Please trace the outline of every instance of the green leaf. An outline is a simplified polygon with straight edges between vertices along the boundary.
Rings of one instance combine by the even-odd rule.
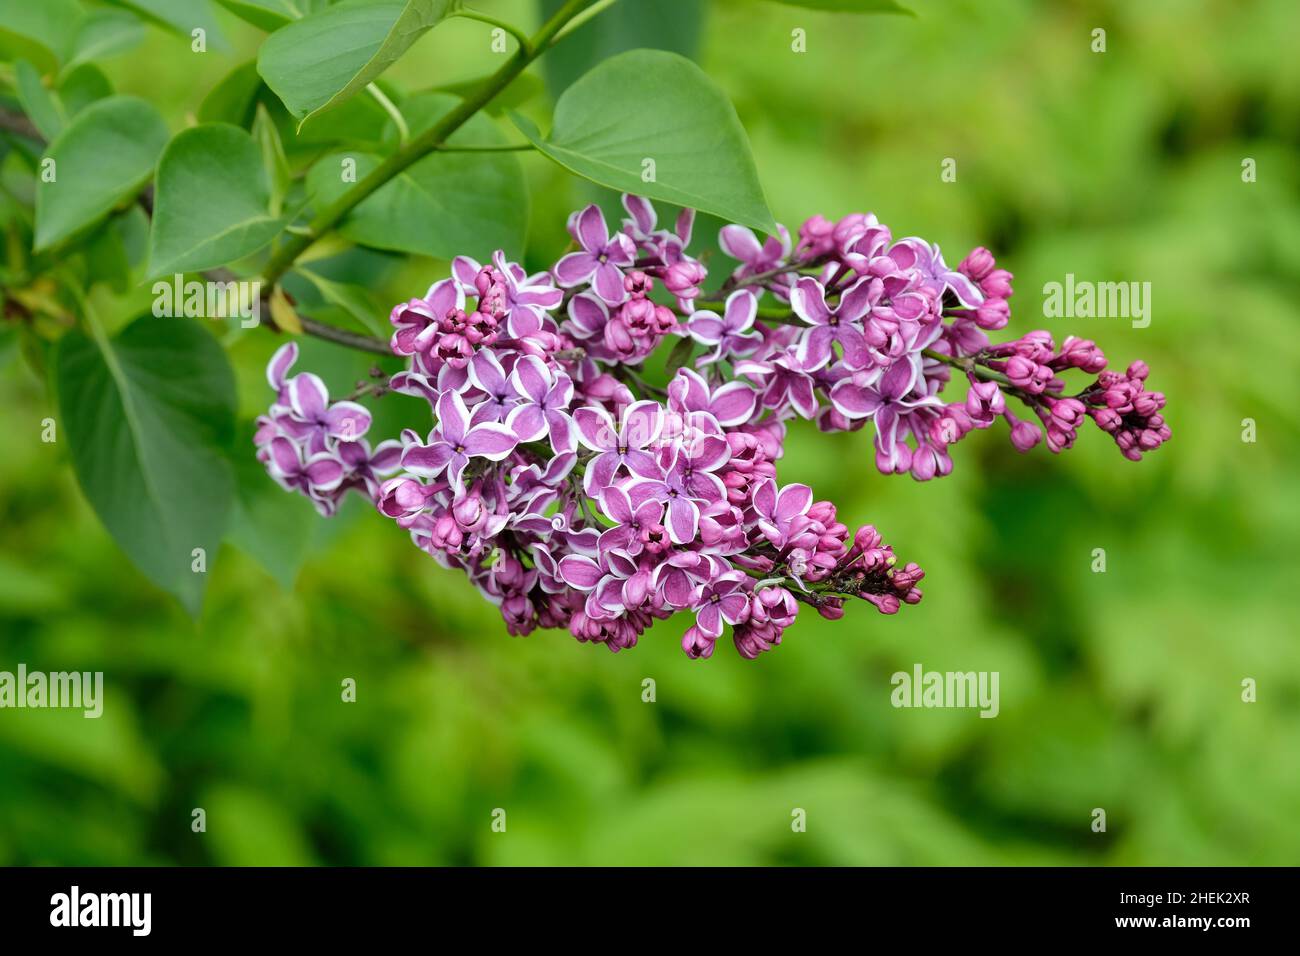
[[[517,156],[511,153],[434,152],[402,172],[351,211],[338,226],[341,235],[362,245],[448,259],[460,253],[485,259],[498,247],[514,258],[522,252],[526,231],[528,201],[525,181]],[[380,163],[378,157],[363,153],[346,153],[325,157],[308,172],[307,188],[318,208],[332,202],[352,186],[341,178],[342,161],[348,157],[356,161],[356,179],[361,179]],[[427,127],[455,106],[457,100],[445,94],[426,94],[406,100],[402,107],[413,133]],[[478,114],[448,139],[451,145],[500,145],[507,140],[490,119]]]
[[[212,12],[206,0],[106,0],[108,2],[135,12],[147,20],[189,39],[196,28],[204,29],[209,49],[224,47],[224,40],[212,16]]]
[[[145,30],[138,18],[127,11],[115,9],[98,9],[86,15],[79,24],[73,44],[71,57],[64,69],[65,73],[74,66],[94,60],[119,54],[131,49],[144,40]]]
[[[264,105],[259,103],[251,132],[261,154],[263,167],[267,174],[270,186],[270,196],[269,209],[272,216],[279,216],[291,183],[291,173],[278,130]]]
[[[15,81],[20,105],[47,141],[53,141],[63,129],[66,119],[63,106],[52,92],[46,88],[37,69],[26,60],[20,60],[14,65]]]
[[[64,72],[57,91],[69,118],[74,117],[93,103],[113,95],[113,86],[101,69],[93,63],[84,63]]]
[[[287,25],[270,35],[259,50],[258,71],[293,115],[301,121],[352,96],[381,74],[422,36],[446,15],[449,0],[409,0],[405,3],[379,2],[334,6]]]
[[[705,11],[705,0],[656,0],[652,3],[620,2],[582,24],[558,46],[543,58],[542,63],[550,92],[556,97],[584,74],[601,62],[620,53],[636,48],[669,50],[694,60],[698,49]],[[565,0],[543,0],[541,5],[544,18],[554,14]]]
[[[0,60],[24,58],[31,60],[41,71],[52,72],[71,48],[78,24],[83,14],[75,0],[39,0],[32,2],[0,2]]]
[[[913,12],[901,6],[894,0],[772,0],[783,5],[800,7],[824,11],[850,13],[873,14],[887,13],[913,15]]]
[[[248,133],[227,123],[204,124],[181,132],[168,144],[158,164],[153,224],[150,240],[149,276],[200,270],[228,264],[265,247],[284,228],[285,220],[270,213],[271,190],[258,145]]]
[[[150,221],[148,215],[139,204],[133,204],[121,213],[113,216],[86,242],[87,283],[103,282],[119,294],[125,295],[138,280],[137,269],[142,263],[147,246]]]
[[[288,23],[332,5],[339,0],[216,0],[219,4],[241,19],[267,32],[273,32]]]
[[[220,5],[241,19],[267,32],[273,31],[298,18],[299,14],[295,10],[291,0],[216,0]]]
[[[343,309],[366,330],[372,334],[386,339],[390,333],[376,317],[382,314],[382,309],[375,301],[369,290],[363,287],[346,283],[337,282],[308,269],[298,268],[296,271],[310,282],[320,294],[325,302]]]
[[[689,336],[683,336],[671,349],[666,359],[665,374],[669,377],[674,376],[678,370],[689,362],[693,354],[694,342]]]
[[[257,94],[262,82],[254,60],[249,60],[233,69],[209,91],[200,105],[197,116],[200,123],[222,122],[246,128],[252,115]]]
[[[77,115],[48,147],[45,156],[54,160],[54,181],[40,180],[36,197],[35,249],[41,252],[102,217],[122,202],[135,197],[148,181],[169,134],[165,123],[153,106],[136,97],[118,96],[96,102]]]
[[[207,575],[192,570],[194,548],[204,548],[209,573],[216,556],[232,500],[233,482],[225,455],[234,431],[235,381],[223,350],[206,330],[190,319],[145,317],[136,320],[113,340],[96,330],[90,336],[77,329],[62,338],[57,349],[56,370],[61,424],[69,442],[74,468],[83,492],[118,544],[150,579],[179,598],[192,615],[198,612]]]
[[[515,124],[542,151],[575,174],[607,187],[692,207],[770,233],[777,230],[758,179],[747,136],[728,98],[701,69],[685,58],[665,51],[635,50],[611,58],[590,71],[565,91],[556,105],[551,133],[544,140],[530,120],[512,113]]]
[[[262,565],[286,589],[292,589],[305,558],[318,514],[306,498],[286,492],[271,479],[262,463],[256,458],[252,439],[255,429],[251,422],[241,428],[232,453],[236,483],[236,497],[226,538]]]
[[[87,286],[102,282],[119,294],[125,294],[129,288],[131,267],[122,235],[117,226],[117,217],[113,217],[94,233],[85,244],[85,254],[87,270]]]

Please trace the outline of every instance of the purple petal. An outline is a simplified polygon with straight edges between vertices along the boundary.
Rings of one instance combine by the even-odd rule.
[[[578,432],[578,439],[585,446],[594,451],[602,452],[618,447],[618,432],[610,415],[603,409],[591,406],[582,406],[574,411],[573,420]]]
[[[719,606],[711,601],[707,601],[697,612],[696,619],[698,628],[704,635],[715,639],[722,634],[723,624]]]
[[[696,471],[710,472],[715,470],[730,460],[731,455],[730,446],[726,440],[717,436],[707,435],[692,443],[691,451],[692,462]]]
[[[646,198],[625,193],[622,198],[623,206],[632,218],[638,232],[643,235],[648,235],[655,230],[657,218],[654,208],[650,201]]]
[[[266,373],[268,382],[273,390],[279,391],[283,384],[289,368],[296,362],[299,352],[297,342],[290,341],[281,346],[274,354],[267,367]]]
[[[536,441],[546,435],[549,429],[547,418],[541,407],[535,404],[522,404],[511,410],[505,421],[505,426],[513,432],[520,442],[531,442]]]
[[[807,377],[799,377],[789,383],[788,394],[791,406],[805,419],[811,419],[817,412],[817,401],[812,380]]]
[[[821,283],[812,277],[802,277],[795,284],[790,293],[790,304],[793,311],[804,321],[811,325],[824,325],[831,315],[825,300],[825,291]]]
[[[851,379],[845,379],[835,385],[832,389],[829,396],[833,406],[849,419],[857,419],[872,416],[881,405],[880,394],[873,388],[856,385]]]
[[[563,300],[564,291],[550,285],[538,283],[520,287],[513,298],[516,304],[536,307],[548,311],[559,306]],[[549,276],[546,280],[549,284]]]
[[[622,460],[632,474],[644,478],[659,478],[662,474],[662,470],[656,462],[654,457],[646,452],[635,449],[631,449],[624,455]]]
[[[443,316],[452,309],[463,309],[465,304],[465,295],[459,283],[453,279],[445,279],[433,284],[424,299],[428,304],[433,317],[439,317]]]
[[[369,463],[371,468],[378,473],[394,472],[399,468],[403,449],[400,442],[393,440],[386,440],[376,447],[371,456]]]
[[[591,494],[612,484],[614,475],[620,463],[619,456],[614,452],[604,452],[593,459],[588,463],[584,477],[584,488]]]
[[[663,410],[659,403],[651,400],[642,400],[629,405],[624,413],[621,435],[628,446],[634,448],[644,448],[653,443],[659,436],[663,426]]]
[[[984,296],[969,278],[960,272],[953,271],[948,273],[944,276],[948,286],[954,293],[962,304],[973,308],[983,303]]]
[[[276,437],[270,443],[270,463],[276,472],[283,476],[292,476],[297,474],[301,471],[302,465],[301,459],[296,445],[285,437]]]
[[[506,377],[503,369],[495,355],[489,349],[479,349],[471,359],[468,368],[470,381],[478,388],[490,396],[500,395],[504,390]]]
[[[719,234],[719,243],[722,249],[732,258],[745,263],[751,263],[762,256],[762,248],[752,230],[746,227],[732,224],[723,227]]]
[[[481,269],[481,264],[468,256],[456,256],[452,261],[451,270],[454,277],[460,284],[471,290],[475,290],[475,280]]]
[[[325,416],[326,429],[331,436],[350,441],[360,437],[367,432],[371,424],[371,415],[365,407],[350,401],[340,401],[331,406]]]
[[[693,230],[696,213],[695,209],[688,207],[680,211],[676,220],[674,230],[681,243],[682,247],[689,245]]]
[[[545,403],[551,384],[550,376],[543,362],[534,355],[524,355],[518,359],[511,374],[512,383],[517,393],[540,405]]]
[[[843,349],[845,362],[848,367],[855,369],[860,369],[870,364],[869,348],[864,333],[859,329],[851,325],[843,324],[839,326],[838,339]]]
[[[532,336],[542,329],[543,323],[541,314],[534,308],[517,302],[510,312],[506,325],[506,330],[509,336],[514,339],[524,339]]]
[[[290,404],[295,414],[300,418],[307,421],[320,421],[329,402],[327,388],[319,377],[312,373],[300,373],[288,382],[288,389]]]
[[[553,271],[557,279],[562,285],[569,286],[577,285],[587,281],[600,263],[590,252],[581,251],[568,254],[559,260],[556,264]]]
[[[686,544],[694,540],[698,533],[698,526],[699,514],[698,507],[689,499],[678,495],[670,500],[668,506],[667,528],[672,542],[679,544]]]
[[[602,578],[603,574],[598,564],[587,556],[570,554],[562,558],[559,562],[558,568],[560,576],[570,586],[586,592],[593,590]]]
[[[878,299],[881,291],[879,280],[865,276],[843,293],[837,313],[842,323],[859,319],[867,314]]]
[[[314,457],[306,463],[303,472],[314,490],[327,492],[336,489],[341,483],[345,473],[342,463],[332,456],[327,454],[322,454]]]
[[[792,484],[783,487],[777,497],[775,517],[778,522],[787,522],[795,517],[806,513],[813,501],[813,493],[810,487],[800,484]]]
[[[711,311],[702,310],[694,313],[687,321],[687,328],[692,338],[705,345],[716,345],[721,342],[725,329],[723,321],[720,317]]]
[[[747,422],[754,412],[758,397],[756,392],[744,382],[734,381],[724,385],[714,392],[708,409],[723,427],[733,427]]]
[[[600,495],[601,509],[610,519],[621,524],[630,522],[634,515],[631,501],[627,493],[621,488],[617,486],[608,486],[603,489]]]
[[[880,395],[886,399],[895,401],[900,399],[910,391],[915,383],[917,372],[916,368],[911,361],[904,359],[895,363],[882,375],[878,388]]]
[[[416,445],[406,448],[401,457],[401,467],[419,477],[436,477],[447,467],[453,456],[453,447],[444,442],[436,442],[430,445]]]
[[[732,332],[737,333],[745,331],[752,327],[757,311],[757,298],[752,292],[746,289],[741,289],[731,294],[726,301],[725,312],[726,327]]]
[[[684,411],[707,410],[709,399],[709,388],[703,377],[693,370],[684,367],[679,369],[673,380],[669,383],[668,390],[671,401],[680,409]]]
[[[595,273],[593,287],[598,295],[606,302],[612,304],[618,304],[622,302],[627,294],[623,284],[623,276],[619,268],[609,262],[598,264]]]
[[[662,584],[662,593],[665,601],[671,608],[680,609],[688,607],[692,602],[695,590],[686,574],[677,568],[668,568]]]
[[[575,232],[578,243],[588,252],[597,254],[603,251],[609,241],[608,229],[602,212],[599,206],[595,204],[590,204],[578,215]]]
[[[575,429],[571,418],[563,412],[551,410],[546,412],[545,416],[548,424],[549,438],[553,449],[558,452],[567,453],[574,451],[576,447]]]
[[[805,331],[798,345],[796,357],[804,371],[814,371],[826,365],[832,356],[831,344],[835,336],[835,331],[831,326],[817,325]]]
[[[448,390],[441,395],[437,404],[438,419],[441,433],[445,440],[452,444],[461,444],[470,423],[470,415],[460,394],[456,391]]]
[[[604,303],[597,297],[586,294],[580,294],[570,301],[568,312],[571,320],[583,332],[589,335],[600,331],[609,321],[609,312]]]
[[[519,440],[514,432],[503,424],[485,423],[476,425],[467,432],[463,443],[466,456],[481,457],[494,461],[498,461],[506,457],[517,445]]]

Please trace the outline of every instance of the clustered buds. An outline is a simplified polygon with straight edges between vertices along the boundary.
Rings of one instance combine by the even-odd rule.
[[[690,658],[709,658],[728,627],[737,652],[750,659],[778,645],[804,605],[831,620],[844,616],[846,599],[859,598],[887,615],[920,601],[921,567],[899,561],[871,524],[851,531],[806,485],[778,483],[788,421],[809,418],[825,431],[874,426],[874,460],[880,472],[928,480],[951,472],[950,448],[971,431],[1007,421],[1013,446],[1024,452],[1044,440],[1053,453],[1069,449],[1089,417],[1134,461],[1169,438],[1162,393],[1145,391],[1146,366],[1139,362],[1116,374],[1094,343],[1071,336],[1058,348],[1046,331],[993,345],[987,335],[1008,325],[1012,277],[981,247],[951,270],[936,246],[917,238],[898,239],[870,213],[805,221],[794,243],[785,228],[762,242],[743,225],[724,226],[719,244],[737,262],[716,294],[705,293],[708,269],[688,252],[695,215],[688,209],[666,230],[649,200],[625,195],[626,220],[612,234],[600,207],[589,205],[568,219],[575,247],[547,272],[529,274],[498,251],[487,266],[462,256],[426,294],[393,308],[391,350],[408,361],[387,387],[428,401],[433,426],[369,447],[370,413],[353,401],[330,402],[324,384],[310,372],[287,377],[298,353],[291,343],[275,354],[267,373],[278,399],[258,424],[258,455],[281,486],[306,495],[327,515],[349,487],[362,492],[442,566],[460,569],[499,610],[512,635],[553,627],[615,651],[633,646],[653,621],[689,613],[681,647]],[[669,337],[696,356],[661,389],[643,383],[636,368]],[[961,401],[939,398],[957,368],[969,384]],[[1068,396],[1062,373],[1097,375],[1094,383]],[[1009,398],[1028,406],[1041,424],[1012,415]]]

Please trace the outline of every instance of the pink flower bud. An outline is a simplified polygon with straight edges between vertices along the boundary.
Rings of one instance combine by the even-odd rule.
[[[958,266],[959,271],[977,282],[982,279],[993,270],[995,263],[994,257],[988,249],[981,246],[972,250]]]

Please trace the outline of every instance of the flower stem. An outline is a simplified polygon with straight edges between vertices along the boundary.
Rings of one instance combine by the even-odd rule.
[[[448,137],[482,109],[539,56],[567,23],[591,4],[594,0],[569,0],[499,69],[475,88],[459,104],[432,126],[409,140],[335,201],[319,211],[309,224],[309,234],[301,236],[292,236],[280,245],[265,267],[262,281],[272,287],[307,248],[327,233],[355,207],[411,165],[445,143]]]
[[[405,143],[410,137],[409,127],[397,106],[387,97],[376,83],[372,82],[366,88],[372,97],[384,110],[392,120],[398,132],[399,143]]]

